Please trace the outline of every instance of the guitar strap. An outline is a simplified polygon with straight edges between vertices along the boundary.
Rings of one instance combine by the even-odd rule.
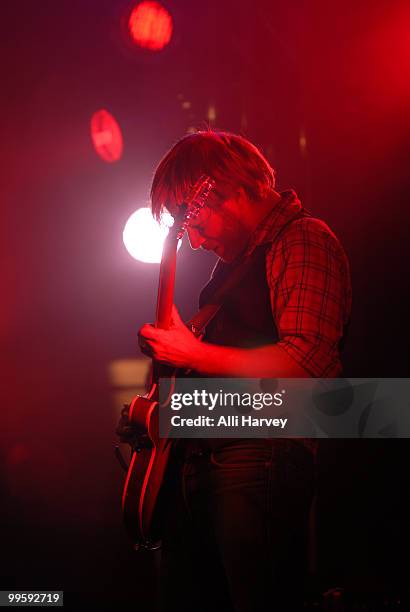
[[[249,267],[251,259],[251,256],[247,256],[239,261],[233,272],[226,280],[214,293],[210,302],[201,307],[200,309],[186,324],[196,336],[200,336],[204,331],[206,327],[218,312],[231,291],[238,284],[245,274]]]

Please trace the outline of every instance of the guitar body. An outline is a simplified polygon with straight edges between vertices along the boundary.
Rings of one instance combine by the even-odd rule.
[[[132,451],[122,496],[122,509],[125,526],[137,549],[140,547],[153,549],[159,547],[161,536],[159,497],[169,459],[172,443],[168,438],[159,438],[159,411],[168,408],[159,404],[158,389],[160,372],[168,371],[167,377],[171,369],[153,362],[152,388],[147,396],[136,396],[123,415],[117,432],[121,438],[124,425],[128,435],[130,430],[136,434],[132,436],[132,442],[124,440],[131,444]],[[174,289],[177,245],[190,221],[197,216],[214,185],[214,181],[208,177],[202,176],[195,184],[185,203],[181,205],[180,215],[176,219],[165,242],[161,263],[156,316],[156,327],[166,329],[170,328]]]
[[[140,429],[145,432],[138,441],[132,453],[123,491],[122,502],[123,517],[127,532],[136,544],[148,548],[155,548],[160,538],[160,525],[154,523],[154,514],[169,458],[171,447],[170,440],[158,437],[158,414],[159,406],[158,402],[141,396],[135,396],[130,406],[130,414],[134,415],[133,423]]]

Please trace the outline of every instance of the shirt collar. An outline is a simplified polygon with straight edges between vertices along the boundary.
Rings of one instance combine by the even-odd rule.
[[[285,224],[298,215],[302,208],[301,202],[294,190],[287,190],[280,193],[281,198],[268,214],[259,224],[253,233],[244,255],[249,255],[253,252],[255,248],[265,243],[272,242]]]

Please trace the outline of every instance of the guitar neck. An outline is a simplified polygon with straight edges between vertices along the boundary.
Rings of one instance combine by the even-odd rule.
[[[174,293],[176,266],[177,239],[169,235],[165,241],[160,267],[156,314],[156,327],[163,329],[168,329],[171,323],[172,307],[174,299]],[[173,369],[168,367],[153,360],[152,366],[151,384],[156,386],[161,376],[169,376]]]
[[[169,329],[171,322],[171,316],[174,297],[175,278],[176,266],[177,240],[169,235],[165,242],[160,268],[156,315],[156,327],[163,329]]]

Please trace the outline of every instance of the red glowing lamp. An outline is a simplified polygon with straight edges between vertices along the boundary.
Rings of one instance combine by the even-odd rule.
[[[121,158],[123,149],[123,141],[121,129],[115,118],[106,109],[101,109],[93,114],[91,121],[91,138],[95,149],[98,155],[105,161],[109,163],[116,162]]]
[[[130,34],[134,42],[143,48],[154,51],[158,51],[162,49],[168,44],[171,39],[173,30],[173,24],[171,15],[159,2],[153,1],[144,1],[137,4],[130,14],[128,25]]]

